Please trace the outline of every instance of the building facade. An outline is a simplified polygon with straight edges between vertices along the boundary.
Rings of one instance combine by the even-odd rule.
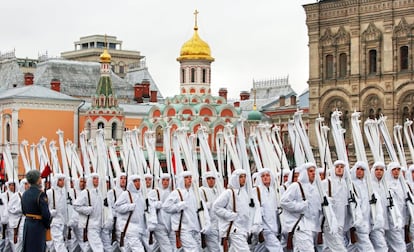
[[[153,131],[157,137],[157,150],[163,150],[163,129],[168,126],[171,127],[171,132],[180,127],[188,127],[191,133],[196,133],[200,126],[206,127],[208,135],[208,141],[213,151],[215,150],[216,136],[219,131],[223,130],[224,126],[229,123],[235,123],[240,117],[240,109],[232,105],[227,103],[227,89],[220,89],[218,97],[211,94],[211,64],[214,60],[209,45],[201,39],[198,33],[197,16],[198,12],[196,10],[195,19],[194,32],[192,38],[183,44],[180,51],[180,56],[176,59],[180,64],[180,94],[171,97],[167,97],[164,104],[154,104],[150,111],[148,116],[139,127],[143,139],[146,131]]]
[[[98,62],[103,48],[107,47],[109,52],[112,57],[111,65],[112,71],[120,77],[124,78],[129,69],[136,67],[141,64],[141,60],[145,58],[141,55],[139,51],[125,50],[122,49],[122,41],[118,40],[116,36],[98,35],[91,35],[87,36],[81,37],[79,41],[74,41],[74,51],[61,52],[61,57],[65,59],[79,61]]]
[[[362,123],[368,118],[377,118],[382,114],[386,116],[388,129],[392,129],[395,124],[403,124],[407,118],[413,119],[414,113],[414,66],[413,55],[414,2],[403,0],[326,0],[304,5],[309,41],[309,113],[310,125],[312,125],[319,114],[325,118],[325,122],[329,124],[331,112],[337,109],[343,112],[342,118],[343,126],[347,130],[345,134],[346,143],[352,143],[350,125],[351,114],[355,110],[361,112]],[[317,146],[315,131],[309,129],[311,144]]]

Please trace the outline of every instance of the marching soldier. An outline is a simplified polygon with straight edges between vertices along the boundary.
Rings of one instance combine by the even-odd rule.
[[[111,228],[112,233],[111,235],[112,245],[114,249],[118,247],[119,244],[113,244],[116,243],[114,242],[119,243],[120,233],[121,235],[121,230],[117,229],[117,225],[116,222],[118,221],[117,216],[116,210],[114,209],[115,205],[116,202],[122,193],[122,192],[126,190],[127,182],[127,177],[125,173],[120,173],[118,177],[116,177],[115,182],[115,184],[113,188],[107,192],[107,198],[108,206],[112,209],[113,217],[113,225]]]
[[[170,194],[162,206],[166,212],[171,214],[172,227],[176,234],[176,247],[181,248],[182,247],[184,251],[199,251],[201,247],[201,238],[200,233],[206,230],[201,230],[198,218],[198,206],[196,198],[196,193],[192,188],[192,175],[190,171],[184,171],[179,176],[177,180],[177,189]],[[206,207],[203,207],[205,214],[207,220],[208,214],[206,211]]]
[[[378,202],[376,205],[376,210],[377,216],[372,216],[370,203],[371,197],[369,194],[368,187],[366,179],[366,173],[369,172],[368,166],[365,162],[359,161],[354,166],[351,170],[351,175],[354,186],[356,191],[358,195],[358,204],[360,205],[363,216],[362,220],[363,222],[361,225],[356,227],[356,231],[358,240],[355,244],[350,245],[350,247],[355,247],[359,251],[371,252],[375,251],[373,245],[369,239],[369,235],[371,228],[374,224],[371,220],[377,220],[382,217],[380,213],[381,213],[382,209],[377,209],[381,206]],[[374,195],[375,198],[379,198],[376,196]]]
[[[51,229],[52,239],[50,247],[59,252],[67,251],[65,240],[66,230],[68,221],[67,194],[65,187],[65,180],[66,178],[64,174],[56,174],[52,180],[52,185],[51,189],[47,190],[46,193],[48,198],[49,206],[49,210],[52,216]]]
[[[279,240],[277,237],[280,232],[279,228],[278,205],[276,200],[277,198],[275,187],[275,181],[274,176],[269,168],[264,168],[259,171],[259,181],[257,187],[253,190],[253,194],[256,203],[260,211],[256,212],[260,215],[261,218],[259,227],[257,231],[258,233],[258,239],[260,243],[264,243],[264,247],[269,251],[282,252],[283,249]]]
[[[10,201],[8,205],[9,220],[8,225],[11,232],[8,234],[10,239],[11,248],[13,252],[18,251],[22,251],[23,232],[23,228],[25,219],[25,217],[22,213],[22,209],[21,200],[23,194],[28,188],[29,190],[30,185],[27,181],[27,179],[21,179],[18,192],[14,194]]]
[[[406,196],[402,187],[402,185],[399,179],[400,174],[401,170],[401,166],[396,162],[389,163],[387,172],[389,173],[388,187],[392,195],[394,205],[398,210],[402,218],[404,224],[405,224],[406,214]],[[406,251],[406,247],[404,239],[404,227],[391,226],[390,229],[385,231],[386,238],[388,243],[388,246],[391,251]]]
[[[375,225],[380,226],[371,230],[370,238],[374,247],[375,251],[388,251],[388,246],[386,241],[385,232],[395,225],[396,226],[402,227],[403,224],[399,212],[395,216],[392,212],[394,207],[389,204],[392,203],[392,199],[386,186],[385,177],[385,164],[381,162],[375,162],[373,165],[371,170],[373,174],[372,178],[373,182],[373,187],[374,191],[379,197],[378,203],[381,204],[383,210],[382,215],[383,224],[381,227],[379,222],[374,224]]]
[[[18,184],[18,181],[13,179],[9,179],[6,183],[6,191],[1,194],[1,202],[2,204],[0,210],[1,210],[0,214],[1,214],[2,233],[3,238],[2,242],[4,247],[3,246],[4,251],[11,250],[11,242],[13,241],[13,237],[9,237],[9,234],[13,232],[13,228],[10,228],[8,225],[9,220],[8,205],[11,199],[15,194],[16,188],[16,184]]]
[[[210,227],[209,232],[205,234],[206,245],[210,252],[220,251],[219,235],[218,218],[212,209],[214,201],[218,198],[220,191],[216,184],[217,178],[217,174],[213,171],[209,171],[204,174],[202,180],[203,185],[200,189],[200,193],[201,197],[208,209],[210,218]]]
[[[141,190],[141,177],[138,175],[131,175],[128,180],[127,190],[122,193],[114,205],[117,212],[117,216],[119,217],[118,226],[121,231],[120,242],[120,247],[122,251],[143,251],[147,246],[146,242],[144,239],[146,232],[145,207],[145,200]]]
[[[36,170],[31,170],[26,175],[26,180],[30,183],[30,187],[22,196],[22,211],[26,218],[25,219],[23,235],[23,252],[44,252],[46,248],[46,230],[50,228],[51,217],[48,206],[48,200],[46,194],[41,189],[41,183],[40,172]]]
[[[288,247],[293,245],[296,251],[305,251],[314,252],[315,242],[317,235],[321,230],[320,223],[320,219],[322,211],[321,206],[321,202],[318,189],[315,182],[316,170],[316,164],[308,163],[302,166],[298,180],[298,181],[291,184],[281,198],[281,206],[285,212],[282,227],[288,235]],[[294,244],[289,244],[291,242]]]
[[[80,196],[74,203],[74,208],[79,214],[79,225],[83,232],[83,240],[88,241],[91,248],[94,252],[100,252],[104,251],[103,246],[102,240],[103,214],[103,200],[99,188],[100,179],[98,173],[91,173],[87,179],[87,188],[81,192]]]
[[[175,234],[171,228],[171,215],[165,211],[162,207],[162,205],[165,201],[171,192],[170,174],[166,173],[162,173],[160,177],[161,181],[158,188],[153,189],[148,195],[150,207],[154,209],[149,212],[155,216],[151,216],[148,224],[149,230],[155,238],[159,246],[161,252],[170,252],[174,250],[175,246]],[[150,236],[150,242],[151,240],[151,234]]]
[[[76,211],[72,211],[72,214],[68,222],[68,227],[70,228],[69,232],[71,236],[73,236],[76,240],[75,244],[72,244],[68,245],[68,250],[71,251],[76,251],[76,243],[79,244],[81,251],[89,251],[90,247],[89,248],[89,243],[84,241],[83,236],[83,229],[79,227],[79,213]],[[70,191],[70,196],[72,199],[72,203],[74,203],[80,195],[82,191],[86,188],[86,178],[84,177],[79,177],[78,179],[74,179],[74,186]],[[73,232],[73,234],[71,233],[70,232]]]
[[[332,251],[341,251],[346,252],[345,235],[350,229],[352,226],[351,220],[348,215],[349,194],[349,190],[352,190],[348,186],[345,179],[345,175],[346,163],[342,160],[338,160],[334,162],[334,170],[329,178],[324,181],[324,189],[325,189],[336,217],[337,219],[338,228],[336,231],[330,230],[330,228],[327,221],[324,222],[323,230],[324,238],[324,245]]]
[[[229,183],[230,187],[220,195],[213,205],[213,210],[220,219],[219,223],[222,240],[225,247],[227,242],[230,244],[229,249],[232,251],[249,251],[249,244],[247,242],[250,230],[252,216],[250,216],[249,197],[246,187],[246,172],[241,169],[235,169],[232,174]]]

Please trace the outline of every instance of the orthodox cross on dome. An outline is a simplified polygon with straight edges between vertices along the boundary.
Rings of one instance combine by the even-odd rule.
[[[198,9],[196,9],[193,14],[194,14],[195,18],[195,29],[198,28],[197,23],[197,15],[200,13],[196,10]]]

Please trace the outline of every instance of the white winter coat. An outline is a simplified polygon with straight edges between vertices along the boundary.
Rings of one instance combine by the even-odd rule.
[[[141,186],[145,186],[145,184],[138,175],[132,175],[129,179],[127,186],[127,190],[121,193],[121,194],[115,203],[114,208],[117,212],[118,219],[117,224],[117,228],[123,232],[128,218],[132,211],[132,214],[128,225],[127,232],[130,233],[136,233],[145,234],[146,230],[145,210],[146,208],[145,200],[143,195],[141,189],[136,189],[133,180],[137,179],[141,180]],[[131,195],[132,201],[131,203],[130,195]]]
[[[66,225],[68,221],[68,214],[67,197],[67,193],[64,185],[62,188],[57,186],[57,180],[60,178],[65,178],[65,176],[60,174],[55,176],[52,180],[52,187],[46,191],[46,192],[48,199],[48,204],[52,219],[52,224],[55,224]]]
[[[310,166],[300,169],[300,174],[298,180],[301,183],[305,197],[305,200],[303,200],[301,191],[298,183],[296,182],[292,183],[281,197],[281,206],[285,213],[283,219],[282,228],[284,233],[291,232],[293,227],[299,218],[301,214],[304,214],[298,225],[301,230],[318,232],[321,230],[320,225],[320,219],[322,212],[319,192],[315,182],[310,183],[307,173],[307,169],[310,167],[317,167],[314,165],[307,165]]]
[[[213,205],[213,210],[219,218],[219,224],[220,236],[222,237],[226,236],[230,221],[233,221],[232,229],[230,232],[237,230],[238,233],[249,233],[251,228],[252,218],[249,204],[250,202],[246,186],[240,187],[239,180],[239,176],[242,174],[246,174],[244,170],[239,169],[235,169],[232,174],[229,183],[230,188],[224,191],[216,200]],[[233,191],[235,196],[235,202],[236,206],[235,213],[233,211]]]
[[[74,203],[74,208],[79,214],[79,228],[86,228],[87,217],[89,216],[88,228],[101,229],[103,226],[103,200],[101,194],[99,190],[99,184],[97,188],[93,187],[92,182],[92,178],[98,176],[96,173],[91,173],[87,180],[87,188],[82,191],[80,195]],[[89,205],[88,198],[88,193],[90,197],[90,201],[91,205]],[[99,183],[103,183],[100,180]]]
[[[180,183],[177,180],[177,189],[172,192],[171,193],[163,204],[162,206],[165,211],[171,215],[171,221],[172,229],[175,231],[179,230],[179,222],[181,211],[178,206],[181,201],[178,191],[179,190],[187,207],[183,211],[183,216],[181,226],[181,230],[186,231],[201,231],[200,225],[197,214],[198,206],[195,193],[192,187],[188,189],[183,189],[183,186],[179,186]]]

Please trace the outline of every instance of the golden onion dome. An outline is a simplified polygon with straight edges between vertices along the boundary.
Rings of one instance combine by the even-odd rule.
[[[102,54],[100,56],[100,62],[103,63],[110,63],[111,61],[111,55],[109,54],[107,49],[105,47],[104,50]]]
[[[197,21],[197,17],[198,11],[196,10],[194,14],[195,14],[195,20],[194,33],[191,39],[184,43],[182,47],[181,46],[180,57],[177,58],[177,61],[190,60],[203,60],[214,61],[214,59],[211,55],[211,51],[209,45],[199,37],[198,32]]]

